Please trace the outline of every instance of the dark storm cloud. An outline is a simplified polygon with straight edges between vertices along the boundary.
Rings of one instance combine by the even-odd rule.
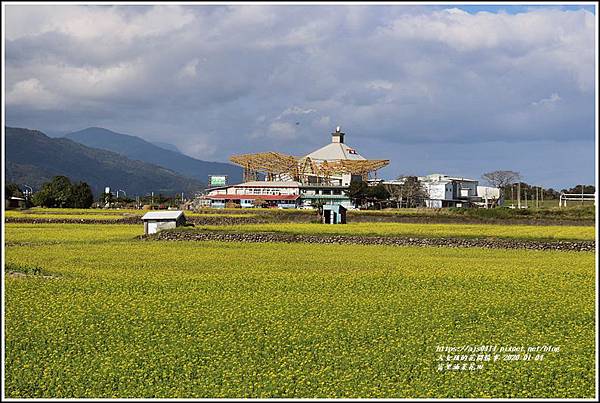
[[[578,180],[593,181],[594,106],[595,16],[586,10],[537,9],[519,14],[469,13],[437,7],[379,6],[217,6],[156,7],[122,6],[6,6],[6,76],[7,124],[61,132],[97,125],[153,140],[171,142],[189,154],[203,159],[226,160],[230,154],[274,149],[299,156],[326,143],[330,131],[339,123],[348,133],[347,140],[369,158],[390,158],[393,165],[384,172],[390,176],[413,169],[423,175],[439,169],[476,177],[486,170],[520,168],[526,176],[550,183],[559,176],[543,175],[543,168],[534,162],[529,146],[518,147],[524,158],[506,159],[499,151],[518,144],[537,144],[554,157],[553,147],[580,153],[571,158],[577,169],[565,162],[563,172],[573,172],[560,184]],[[445,158],[447,153],[459,153],[461,158]]]

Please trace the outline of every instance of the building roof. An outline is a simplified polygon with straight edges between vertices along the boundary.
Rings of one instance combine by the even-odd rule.
[[[453,181],[474,182],[478,182],[478,180],[461,177],[455,177],[443,174],[434,173],[423,177],[419,177],[420,180],[425,181]]]
[[[301,182],[291,181],[250,181],[236,185],[230,186],[231,187],[299,187]]]
[[[258,199],[265,200],[295,200],[299,198],[299,195],[264,195],[242,194],[219,194],[215,195],[211,195],[207,197],[213,200],[239,200],[243,199],[252,200]]]
[[[149,212],[142,216],[142,220],[177,220],[180,216],[184,214],[183,211],[177,210],[175,211],[153,211]]]
[[[325,146],[307,155],[306,157],[309,157],[313,160],[321,161],[346,160],[364,160],[366,159],[357,152],[357,151],[343,143],[330,143]]]

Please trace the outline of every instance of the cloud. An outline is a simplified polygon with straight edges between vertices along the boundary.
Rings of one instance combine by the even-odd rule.
[[[23,106],[41,110],[52,109],[56,109],[60,107],[61,102],[58,96],[52,93],[45,88],[38,79],[34,78],[29,79],[17,82],[13,87],[6,95],[6,104],[9,106]]]
[[[481,12],[470,13],[450,7],[387,5],[279,5],[185,6],[26,5],[8,4],[5,24],[7,124],[59,131],[106,125],[119,131],[174,143],[194,156],[226,160],[230,154],[274,149],[296,155],[307,153],[329,141],[329,134],[338,123],[344,128],[349,143],[356,146],[365,157],[402,159],[404,147],[415,145],[424,149],[441,144],[457,144],[472,156],[485,142],[530,140],[548,142],[593,141],[595,109],[595,16],[590,11],[539,7],[518,14]]]
[[[542,100],[532,102],[531,105],[536,106],[548,106],[553,104],[561,100],[561,98],[558,94],[554,93],[552,93],[550,97],[541,99]]]
[[[192,79],[196,77],[198,72],[197,70],[198,68],[199,61],[196,57],[183,66],[184,67],[180,70],[179,75],[182,79]]]
[[[374,80],[366,83],[366,87],[373,90],[391,90],[393,87],[393,83],[389,81],[383,80]]]
[[[297,106],[293,106],[284,110],[280,115],[275,118],[277,120],[284,118],[291,115],[304,115],[317,112],[315,109],[301,109],[303,108]]]
[[[273,122],[269,125],[268,136],[270,137],[280,139],[292,139],[296,136],[296,131],[295,127],[291,123],[285,122]]]
[[[148,8],[140,8],[142,12],[132,12],[135,8],[127,8],[112,6],[107,6],[33,5],[7,5],[7,22],[6,37],[9,41],[24,37],[34,37],[53,32],[57,32],[83,40],[108,39],[129,42],[137,38],[155,37],[168,34],[181,28],[195,19],[192,13],[179,6],[156,6]]]

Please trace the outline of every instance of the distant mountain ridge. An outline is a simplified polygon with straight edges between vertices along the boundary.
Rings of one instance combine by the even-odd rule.
[[[64,175],[75,181],[85,181],[90,185],[96,195],[102,192],[106,186],[124,190],[131,196],[137,194],[142,196],[150,192],[161,193],[167,195],[181,192],[192,193],[203,189],[204,185],[201,181],[181,175],[173,171],[157,165],[130,159],[118,153],[89,147],[65,138],[50,138],[40,131],[21,128],[5,127],[5,158],[6,164],[5,181],[28,185],[36,189],[56,175]]]
[[[168,150],[176,152],[180,154],[184,154],[173,144],[162,142],[158,142],[155,141],[150,143],[166,150]]]
[[[179,152],[161,147],[136,136],[114,132],[105,128],[92,127],[68,134],[64,137],[87,146],[116,152],[129,158],[155,164],[172,170],[180,174],[207,183],[209,175],[228,175],[230,183],[237,183],[242,181],[242,168],[227,163],[203,161],[188,156]]]

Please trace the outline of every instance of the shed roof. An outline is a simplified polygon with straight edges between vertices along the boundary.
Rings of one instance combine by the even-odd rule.
[[[170,220],[168,219],[176,220],[182,215],[184,214],[183,211],[177,210],[175,211],[153,211],[149,212],[142,216],[142,220]]]

